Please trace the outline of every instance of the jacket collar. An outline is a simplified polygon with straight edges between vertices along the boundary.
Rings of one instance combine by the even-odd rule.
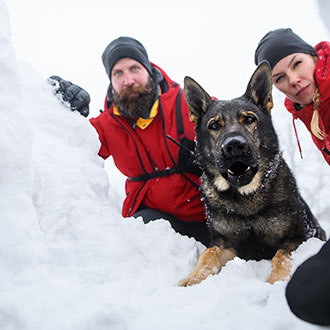
[[[137,119],[136,124],[140,129],[144,129],[148,127],[152,122],[156,116],[158,112],[159,100],[159,98],[157,98],[151,109],[150,113],[149,118],[145,118],[147,119],[141,117]],[[113,108],[114,115],[121,116],[119,112],[118,108],[114,103]]]

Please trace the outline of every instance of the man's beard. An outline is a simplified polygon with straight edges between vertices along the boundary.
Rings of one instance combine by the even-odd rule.
[[[152,106],[155,101],[157,91],[157,87],[153,80],[150,77],[147,84],[143,86],[131,86],[127,87],[119,93],[113,91],[114,100],[120,114],[126,117],[136,119],[140,117],[145,118],[149,118],[150,112]]]

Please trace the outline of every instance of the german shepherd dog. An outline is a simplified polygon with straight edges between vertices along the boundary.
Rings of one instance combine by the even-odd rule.
[[[290,275],[291,267],[290,255],[302,242],[311,237],[316,237],[325,240],[325,233],[314,217],[310,209],[299,193],[295,180],[280,152],[278,139],[272,123],[270,112],[273,106],[271,71],[269,64],[265,61],[258,66],[250,80],[243,96],[227,101],[213,99],[191,77],[184,77],[184,96],[189,109],[190,120],[195,123],[197,163],[203,171],[201,188],[212,237],[210,247],[203,252],[196,267],[179,285],[187,286],[199,283],[210,275],[218,273],[227,262],[237,256],[246,260],[272,259],[271,271],[267,281],[271,283],[280,280],[284,280]]]

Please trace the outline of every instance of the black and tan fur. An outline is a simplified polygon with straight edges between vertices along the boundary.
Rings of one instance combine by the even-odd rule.
[[[197,144],[196,149],[198,163],[203,171],[202,182],[202,191],[212,236],[211,245],[201,256],[195,269],[178,285],[185,286],[199,283],[211,274],[216,274],[227,262],[237,256],[246,260],[272,259],[272,269],[268,279],[270,283],[287,278],[291,269],[290,254],[305,240],[311,237],[317,237],[324,240],[325,234],[298,191],[295,179],[283,158],[279,149],[278,139],[273,126],[270,113],[273,106],[271,72],[267,62],[263,62],[253,73],[244,96],[227,101],[213,100],[192,78],[186,77],[184,84],[184,95],[189,108],[190,118],[195,124]]]

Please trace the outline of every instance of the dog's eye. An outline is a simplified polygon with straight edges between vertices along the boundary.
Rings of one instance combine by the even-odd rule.
[[[220,123],[219,122],[214,120],[215,121],[211,121],[208,126],[209,129],[211,130],[215,130],[215,131],[220,129],[221,127]]]
[[[244,115],[243,122],[244,124],[249,125],[255,122],[256,121],[256,117],[252,115],[246,115],[245,117]]]

